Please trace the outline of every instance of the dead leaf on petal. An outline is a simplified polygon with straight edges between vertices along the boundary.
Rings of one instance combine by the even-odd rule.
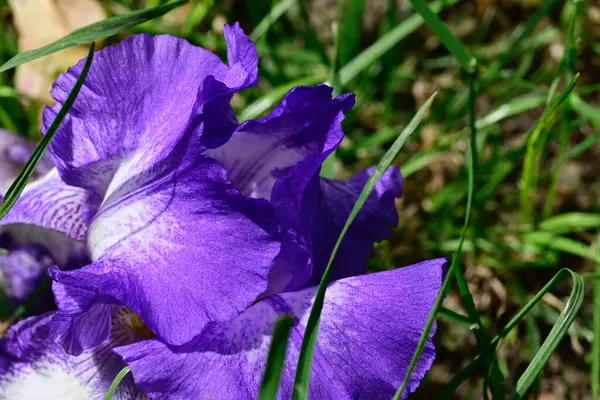
[[[76,29],[107,18],[98,0],[9,0],[16,28],[19,34],[19,46],[21,51],[29,50],[41,47],[58,40]],[[64,50],[19,66],[16,71],[15,80],[15,85],[17,89],[30,97],[47,104],[54,102],[49,94],[52,84],[58,75],[87,55],[88,49],[85,45]]]

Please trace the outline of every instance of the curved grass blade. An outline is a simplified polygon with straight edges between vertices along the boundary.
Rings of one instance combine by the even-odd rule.
[[[508,335],[541,300],[545,294],[549,292],[558,283],[566,278],[571,277],[573,281],[573,288],[565,308],[560,314],[555,325],[534,358],[536,363],[532,370],[528,367],[526,379],[516,386],[519,393],[521,393],[530,385],[562,338],[567,332],[570,325],[573,321],[583,301],[583,278],[568,268],[564,268],[559,271],[511,320],[504,328],[491,342],[495,349],[498,347],[503,339]],[[443,399],[451,398],[453,394],[462,383],[480,370],[482,358],[481,354],[477,356],[448,383],[439,397]],[[524,373],[521,378],[526,375]]]
[[[402,132],[378,164],[375,170],[367,182],[352,210],[337,240],[318,288],[305,330],[298,361],[294,386],[293,400],[304,400],[308,398],[308,393],[312,362],[323,304],[333,262],[344,237],[363,205],[384,173],[389,167],[411,134],[415,132],[435,98],[435,93],[423,105]]]
[[[279,384],[282,370],[284,365],[286,349],[292,327],[294,321],[292,317],[287,316],[278,319],[275,325],[273,333],[273,338],[269,352],[263,380],[258,399],[261,400],[272,400],[276,399]]]
[[[516,387],[509,397],[509,400],[518,399],[524,397],[527,391],[541,371],[548,360],[557,347],[560,341],[565,335],[573,322],[579,309],[582,305],[584,293],[584,281],[582,277],[575,273],[569,270],[573,280],[573,289],[564,310],[560,315],[556,323],[541,347],[532,360],[525,371],[518,380]]]
[[[80,90],[87,75],[93,59],[93,55],[96,44],[92,43],[83,69],[74,86],[47,132],[36,147],[32,155],[15,180],[8,190],[0,205],[0,221],[14,205],[21,194],[25,186],[32,175],[54,136],[74,102]]]
[[[104,399],[105,400],[111,400],[116,390],[121,382],[130,371],[130,367],[129,366],[125,366],[117,375],[110,386]]]
[[[188,0],[182,0],[154,8],[135,11],[125,15],[113,17],[78,29],[57,41],[43,47],[19,53],[0,67],[0,73],[4,72],[19,65],[64,49],[85,44],[111,36],[126,30],[136,25],[161,16],[172,10],[185,4]]]

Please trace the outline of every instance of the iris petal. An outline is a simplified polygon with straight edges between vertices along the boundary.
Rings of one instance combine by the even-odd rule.
[[[445,260],[437,259],[396,270],[345,279],[332,283],[327,291],[314,358],[309,398],[322,399],[390,399],[401,384],[441,285],[445,267]],[[316,290],[314,287],[302,291],[286,293],[263,300],[232,321],[210,325],[194,341],[192,345],[181,348],[170,347],[157,339],[137,343],[115,349],[131,367],[135,381],[148,395],[165,399],[202,398],[206,396],[221,399],[255,398],[257,394],[264,370],[273,325],[278,316],[292,313],[297,319],[291,335],[279,393],[280,398],[291,398],[294,373],[303,333]],[[433,361],[435,351],[431,339],[427,344],[409,383],[407,394],[414,391]]]
[[[50,339],[48,323],[52,317],[52,312],[41,316],[29,318],[13,326],[0,344],[0,377],[0,399],[28,399],[35,400],[49,399],[98,400],[103,399],[115,376],[124,366],[123,361],[111,351],[116,346],[133,342],[135,338],[122,319],[115,318],[109,339],[100,345],[76,357],[66,354],[62,348]],[[126,377],[121,383],[112,399],[121,400],[133,400],[146,398],[133,383],[131,377]]]
[[[182,163],[177,170],[148,186],[100,211],[91,225],[88,241],[94,263],[75,271],[53,271],[53,277],[58,283],[94,292],[103,299],[125,305],[138,314],[150,329],[169,343],[180,345],[185,343],[203,329],[208,322],[228,320],[236,316],[253,303],[257,296],[266,289],[268,272],[273,259],[279,250],[278,228],[270,206],[266,201],[243,197],[228,183],[224,169],[213,160],[201,157],[193,151],[179,157]]]

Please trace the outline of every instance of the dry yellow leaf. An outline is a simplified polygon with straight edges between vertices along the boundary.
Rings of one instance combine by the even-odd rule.
[[[103,9],[97,0],[9,0],[16,28],[19,34],[19,46],[21,51],[38,48],[58,40],[76,29],[95,22],[105,19],[106,16]],[[57,75],[76,63],[87,55],[88,50],[85,45],[61,51],[19,66],[16,71],[15,78],[15,85],[17,89],[30,97],[49,104],[52,100],[49,94],[52,85]]]

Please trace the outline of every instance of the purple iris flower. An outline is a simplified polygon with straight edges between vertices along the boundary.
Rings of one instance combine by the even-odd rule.
[[[1,225],[26,224],[61,233],[84,245],[92,262],[78,269],[50,268],[58,312],[22,322],[11,330],[4,347],[4,385],[0,382],[0,393],[15,393],[27,397],[49,390],[51,382],[61,379],[64,387],[76,387],[80,398],[101,398],[120,367],[129,364],[134,378],[123,384],[117,398],[128,399],[144,395],[164,399],[236,399],[257,397],[276,318],[289,313],[296,318],[278,395],[289,399],[302,337],[315,292],[339,232],[372,171],[362,171],[346,182],[320,178],[321,163],[341,144],[344,113],[354,105],[350,93],[332,99],[332,89],[324,85],[293,88],[267,117],[239,125],[229,103],[234,93],[257,83],[258,58],[253,44],[237,24],[226,28],[228,66],[212,53],[171,36],[136,35],[97,53],[80,93],[49,149],[56,167],[41,183],[26,190]],[[341,247],[326,296],[311,377],[310,398],[390,398],[401,383],[442,282],[446,260],[438,259],[391,271],[362,276],[374,244],[391,236],[398,221],[394,199],[401,194],[401,174],[397,168],[387,171],[357,217]],[[51,93],[58,103],[44,112],[44,131],[48,127],[84,67],[82,62],[59,77]],[[436,355],[430,340],[413,374],[406,395],[415,390]],[[40,351],[22,350],[33,346]]]

